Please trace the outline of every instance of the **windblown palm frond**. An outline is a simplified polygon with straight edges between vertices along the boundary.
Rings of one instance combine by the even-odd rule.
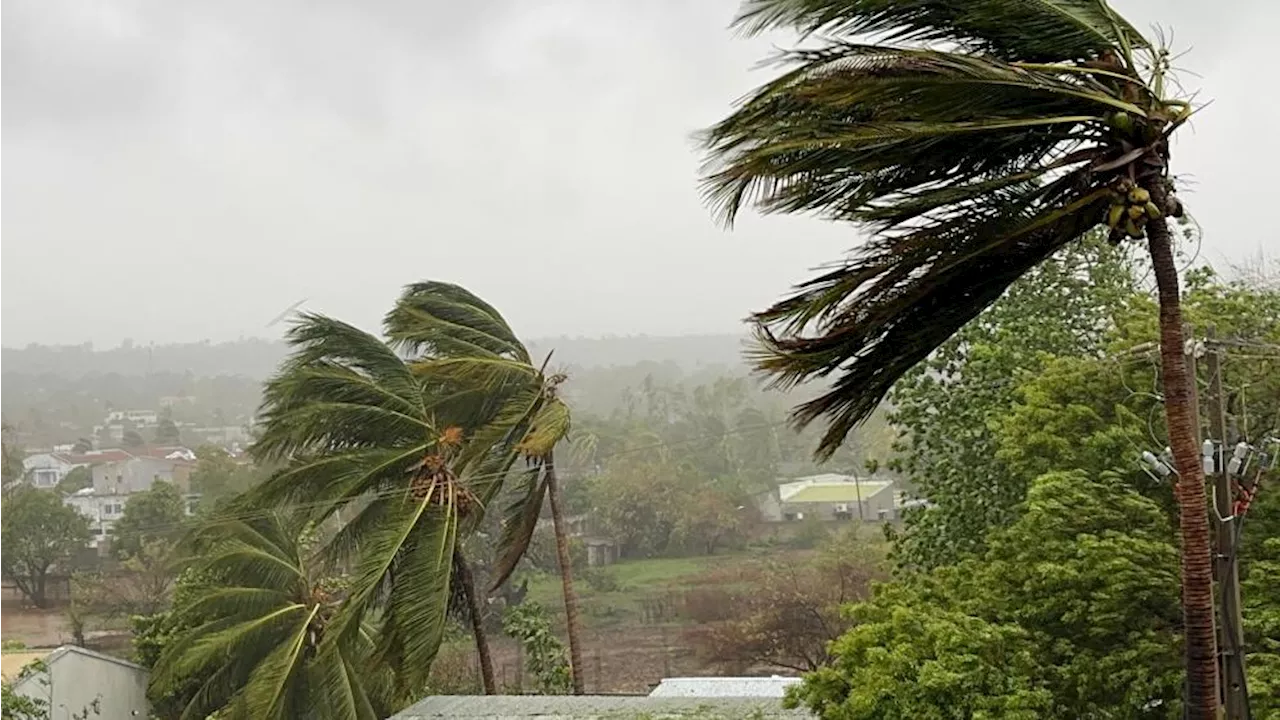
[[[182,718],[204,719],[217,711],[219,717],[252,719],[309,717],[360,720],[377,720],[388,710],[387,703],[371,699],[359,678],[348,670],[368,656],[369,644],[328,642],[326,635],[340,598],[309,565],[300,524],[275,514],[252,521],[227,521],[200,528],[187,541],[193,554],[192,569],[210,584],[184,605],[174,608],[191,627],[170,643],[155,666],[150,686],[159,694],[182,687],[191,677],[201,678],[201,685],[183,711]]]
[[[1044,61],[1087,60],[1117,46],[1146,47],[1148,42],[1127,22],[1099,0],[747,0],[734,25],[752,35],[776,27],[792,27],[806,34],[822,32],[845,35],[876,35],[882,43],[933,42],[953,43],[972,51],[1011,61]]]
[[[809,33],[873,35],[880,45],[824,36],[818,47],[785,52],[777,59],[789,69],[748,97],[729,117],[706,132],[708,200],[728,224],[748,204],[768,213],[808,213],[857,224],[872,236],[849,260],[798,287],[794,295],[752,317],[760,344],[754,361],[783,387],[821,377],[832,382],[831,390],[797,409],[794,419],[801,427],[821,417],[830,422],[817,453],[828,458],[855,425],[867,418],[898,378],[999,297],[1015,279],[1107,217],[1120,183],[1146,177],[1165,168],[1168,134],[1188,117],[1187,103],[1165,100],[1133,60],[1134,49],[1150,51],[1160,74],[1162,55],[1101,0],[749,0],[737,23],[750,33],[783,26]]]
[[[556,391],[564,376],[547,374],[545,362],[535,366],[528,351],[497,310],[460,286],[439,282],[423,282],[406,287],[398,303],[385,319],[386,332],[396,346],[412,356],[413,374],[430,389],[430,409],[440,421],[463,428],[465,441],[458,453],[457,465],[470,470],[476,479],[472,487],[486,508],[506,483],[508,471],[522,458],[530,464],[514,487],[514,498],[505,509],[503,527],[492,582],[495,588],[508,578],[527,548],[546,493],[546,483],[540,478],[540,463],[570,431],[570,412]]]

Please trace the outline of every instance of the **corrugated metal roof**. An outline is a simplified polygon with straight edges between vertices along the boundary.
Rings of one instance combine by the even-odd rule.
[[[394,716],[388,720],[421,720],[445,718],[500,720],[742,720],[784,718],[808,719],[814,717],[805,710],[788,710],[783,708],[780,700],[772,698],[688,698],[633,696],[442,696],[430,696]]]
[[[706,677],[664,678],[650,693],[649,697],[696,697],[707,698],[730,697],[738,698],[753,697],[782,698],[788,686],[800,682],[800,678],[773,676],[771,677]]]

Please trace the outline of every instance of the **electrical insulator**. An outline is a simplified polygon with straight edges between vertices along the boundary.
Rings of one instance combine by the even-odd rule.
[[[1240,475],[1243,471],[1245,467],[1247,457],[1253,448],[1245,442],[1239,442],[1235,447],[1232,457],[1228,463],[1227,472],[1231,475]]]
[[[1152,453],[1148,451],[1142,451],[1141,458],[1148,468],[1157,473],[1162,477],[1166,477],[1172,472],[1171,468]]]
[[[1206,439],[1202,445],[1202,460],[1204,473],[1208,475],[1216,472],[1214,453],[1214,444],[1212,440]]]

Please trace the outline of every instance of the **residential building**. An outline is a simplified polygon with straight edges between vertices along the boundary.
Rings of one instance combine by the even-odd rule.
[[[845,520],[856,520],[864,522],[894,520],[896,515],[894,485],[892,481],[831,473],[800,478],[779,484],[777,488],[757,497],[755,501],[763,519],[772,522],[780,522],[813,519],[826,521]]]
[[[42,452],[29,455],[23,459],[24,473],[34,487],[45,489],[55,488],[73,468],[85,463],[79,463],[68,453]]]
[[[188,515],[193,514],[201,496],[189,492],[189,476],[195,460],[194,453],[182,446],[138,448],[131,451],[107,450],[90,453],[78,457],[89,460],[93,481],[92,486],[75,492],[64,499],[64,504],[75,508],[90,521],[91,538],[89,547],[102,548],[104,539],[110,537],[113,527],[122,515],[131,495],[150,490],[155,482],[160,480],[175,484],[185,495]]]
[[[670,720],[741,720],[745,718],[772,720],[776,718],[809,719],[815,717],[805,709],[785,709],[779,697],[669,697],[609,695],[514,695],[468,696],[436,695],[427,697],[393,716],[389,720],[434,720],[444,718],[459,720],[497,719],[508,720],[597,720],[601,718],[662,718]]]
[[[105,419],[104,424],[110,425],[115,424],[129,423],[138,427],[151,427],[157,425],[159,420],[159,414],[153,410],[125,410],[121,411],[113,411],[109,412]]]
[[[151,709],[146,697],[148,673],[145,668],[117,658],[76,646],[69,645],[58,648],[44,658],[45,669],[18,673],[11,686],[16,694],[47,702],[50,717],[61,718],[88,712],[88,716],[115,719],[148,717]]]
[[[87,487],[64,498],[64,504],[74,508],[90,521],[91,538],[89,543],[90,547],[98,548],[104,539],[110,536],[115,523],[122,515],[128,499],[128,495],[118,494],[98,494],[93,487]]]
[[[176,484],[183,490],[187,490],[189,474],[195,463],[195,455],[190,449],[179,446],[137,448],[127,451],[121,450],[101,451],[97,460],[92,463],[93,487],[100,494],[126,494],[148,490],[157,479]]]

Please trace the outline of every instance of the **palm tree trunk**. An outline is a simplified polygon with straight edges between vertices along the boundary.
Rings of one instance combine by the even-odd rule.
[[[493,695],[497,693],[491,654],[483,624],[483,616],[476,591],[474,576],[460,549],[454,548],[454,561],[459,583],[462,588],[471,622],[481,674],[485,695]]]
[[[556,478],[553,454],[549,453],[544,461],[549,500],[552,514],[558,559],[561,575],[569,645],[572,683],[574,694],[579,695],[584,694],[584,686],[579,633],[578,600],[573,584],[571,560],[567,534],[567,529],[563,514],[560,489]]]
[[[1217,717],[1218,702],[1212,567],[1205,482],[1197,439],[1198,418],[1191,416],[1191,394],[1195,380],[1189,376],[1185,359],[1178,275],[1172,252],[1169,232],[1165,219],[1149,222],[1149,248],[1158,289],[1162,383],[1170,446],[1179,478],[1176,488],[1181,540],[1182,599],[1187,667],[1187,717],[1196,720],[1211,720]],[[1157,206],[1165,207],[1166,193],[1163,177],[1144,183]]]

